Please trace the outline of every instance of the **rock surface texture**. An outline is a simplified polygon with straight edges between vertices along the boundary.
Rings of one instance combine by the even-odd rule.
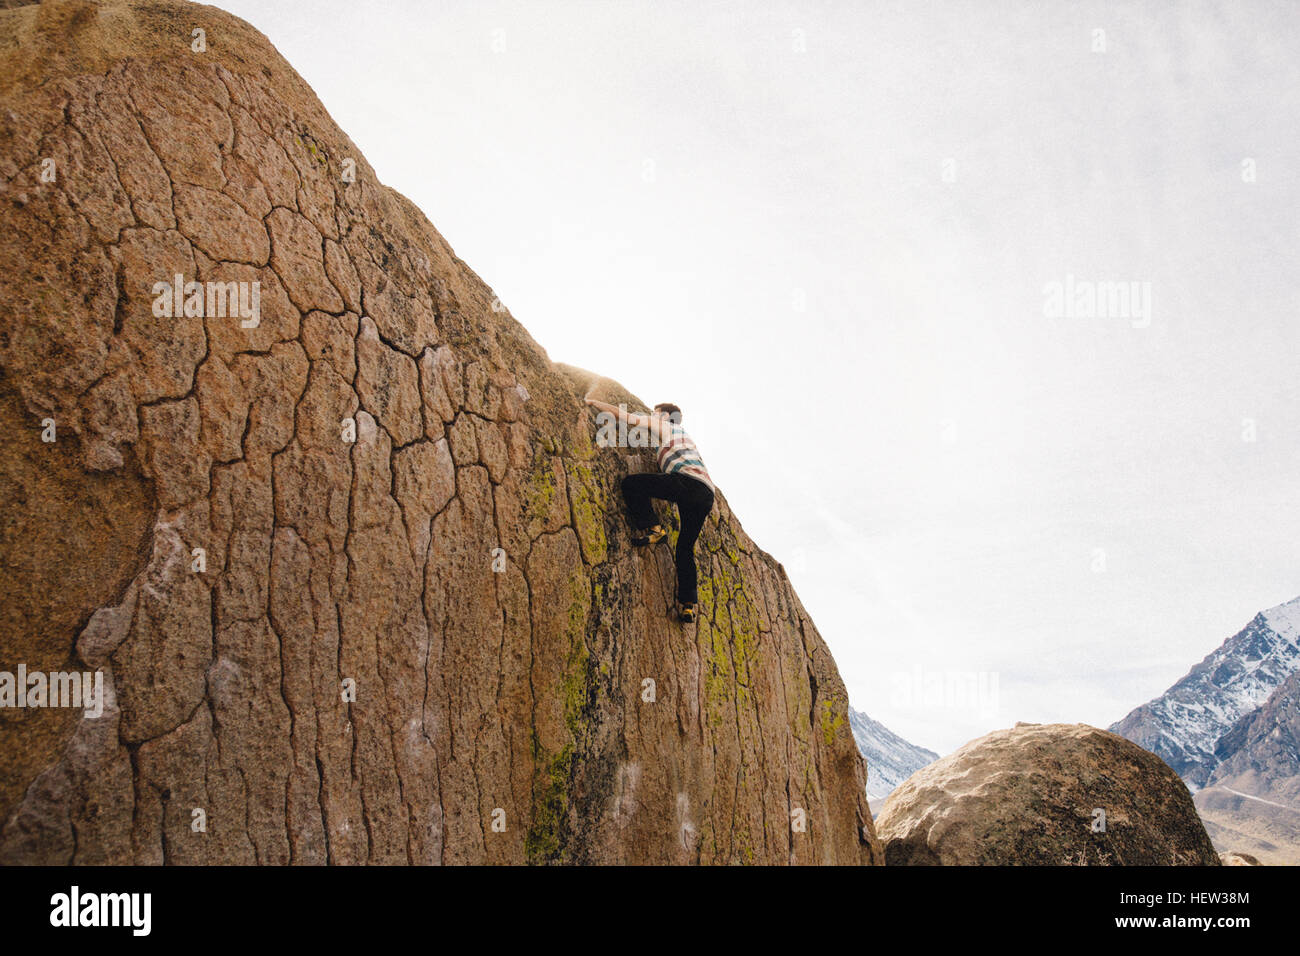
[[[1175,772],[1157,756],[1112,733],[1082,724],[1021,724],[978,739],[912,775],[891,794],[875,820],[888,865],[1219,865],[1219,858],[1196,813],[1189,791]],[[1104,831],[1099,829],[1099,810],[1104,812]]]
[[[1220,853],[1222,865],[1227,866],[1258,866],[1262,865],[1259,860],[1249,854],[1234,852]]]
[[[411,203],[385,186],[303,82],[254,28],[213,8],[161,0],[100,4],[82,0],[0,10],[0,291],[0,396],[8,435],[0,459],[5,506],[0,531],[0,671],[101,671],[107,702],[98,720],[70,708],[0,709],[0,863],[880,863],[841,677],[779,564],[751,543],[721,497],[700,541],[702,622],[688,629],[670,619],[672,568],[668,543],[642,555],[630,548],[617,482],[639,457],[595,445],[592,413],[580,401],[593,376],[553,364]],[[258,284],[259,320],[249,327],[204,293],[172,317],[158,316],[160,291],[179,274],[185,282]],[[636,402],[606,381],[606,396]]]

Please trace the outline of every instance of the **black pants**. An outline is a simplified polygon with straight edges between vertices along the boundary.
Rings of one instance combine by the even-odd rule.
[[[694,547],[704,522],[713,508],[714,492],[709,486],[698,480],[682,474],[640,473],[626,476],[621,484],[633,527],[643,531],[658,523],[650,499],[659,499],[675,502],[678,506],[681,527],[676,547],[677,597],[682,604],[697,604],[697,570],[694,555]]]

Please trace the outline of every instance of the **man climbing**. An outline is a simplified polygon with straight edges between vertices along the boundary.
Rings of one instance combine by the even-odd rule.
[[[680,530],[675,553],[679,618],[683,623],[694,623],[697,618],[697,570],[694,554],[695,543],[714,502],[714,487],[694,442],[681,426],[682,413],[679,407],[670,403],[660,403],[649,416],[628,412],[625,406],[616,407],[592,398],[588,394],[586,403],[619,420],[620,434],[626,434],[626,428],[644,429],[657,451],[658,473],[629,474],[622,482],[622,489],[634,530],[632,541],[637,546],[651,545],[665,537],[667,531],[657,522],[651,498],[677,503],[680,519]]]

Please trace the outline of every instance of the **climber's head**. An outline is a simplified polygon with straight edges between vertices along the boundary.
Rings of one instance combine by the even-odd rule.
[[[670,403],[660,403],[654,407],[655,413],[661,416],[666,417],[674,424],[681,425],[682,415],[681,409],[677,405]]]

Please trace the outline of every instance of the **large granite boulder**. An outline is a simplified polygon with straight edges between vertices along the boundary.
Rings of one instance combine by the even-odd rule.
[[[0,333],[0,478],[6,502],[0,533],[0,671],[98,672],[104,680],[101,716],[53,707],[0,710],[0,863],[871,863],[879,858],[843,681],[779,563],[755,546],[721,497],[700,541],[702,621],[686,628],[673,619],[669,544],[643,554],[630,547],[618,487],[636,454],[596,447],[592,412],[580,400],[594,376],[555,365],[411,202],[386,187],[308,87],[256,29],[212,7],[163,0],[50,2],[0,11],[0,290],[5,306]]]
[[[1219,858],[1196,812],[1186,785],[1161,758],[1114,734],[1083,724],[1021,724],[983,736],[915,773],[890,794],[875,822],[889,865],[1219,865]]]

